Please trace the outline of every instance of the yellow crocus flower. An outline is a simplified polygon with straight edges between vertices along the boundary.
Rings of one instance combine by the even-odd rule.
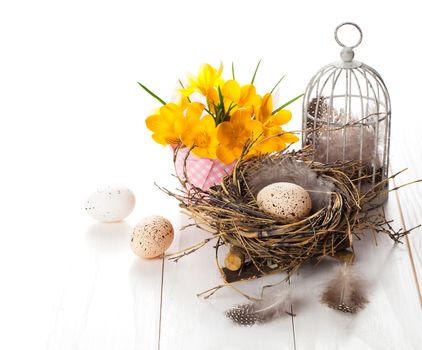
[[[239,108],[252,108],[252,111],[261,104],[261,96],[257,95],[255,86],[251,84],[240,86],[238,82],[234,80],[229,80],[224,83],[222,89],[222,93],[224,100],[225,108],[227,109],[231,107],[235,107],[232,110],[234,111]]]
[[[263,96],[261,104],[256,113],[256,119],[262,123],[263,127],[263,133],[261,138],[254,147],[257,152],[263,154],[282,151],[288,144],[297,142],[299,139],[296,135],[284,131],[280,126],[285,124],[291,120],[292,114],[289,110],[281,110],[274,114],[272,114],[273,108],[272,94],[268,93]]]
[[[261,103],[262,98],[256,93],[256,89],[254,85],[250,84],[246,84],[248,85],[243,85],[241,88],[241,93],[240,98],[238,103],[239,107],[244,107],[248,108],[252,107],[253,111],[254,109],[254,112]]]
[[[259,154],[265,154],[282,151],[289,144],[297,142],[300,139],[295,135],[285,131],[279,126],[273,126],[264,128],[263,133],[261,137],[253,147],[255,151]]]
[[[268,123],[272,116],[273,106],[273,101],[271,93],[266,93],[263,97],[260,105],[256,112],[256,119],[260,121],[264,126]]]
[[[187,86],[180,90],[183,95],[188,96],[195,92],[199,92],[208,99],[212,99],[216,97],[216,88],[223,85],[224,81],[222,77],[221,78],[223,67],[221,63],[219,69],[214,67],[209,64],[203,64],[200,68],[197,76],[189,75],[188,78],[188,82]]]
[[[237,105],[239,102],[241,95],[241,90],[240,86],[238,82],[234,80],[229,80],[224,83],[224,84],[221,89],[224,100],[231,102],[232,102]]]
[[[174,97],[175,102],[174,103],[178,106],[179,106],[182,111],[185,111],[187,107],[188,107],[190,102],[189,101],[187,97],[182,94],[177,94],[175,98]]]
[[[210,115],[206,115],[201,118],[205,106],[199,103],[195,103],[190,104],[186,112],[186,120],[183,131],[181,135],[181,139],[184,145],[188,147],[193,147],[192,153],[199,157],[205,157],[215,159],[216,157],[216,149],[218,144],[217,135],[217,130],[214,118]]]
[[[181,140],[180,139],[181,127],[184,123],[183,106],[175,103],[167,103],[167,104],[158,109],[158,111],[150,116],[146,120],[146,124],[149,130],[153,132],[152,138],[158,143],[164,145],[175,145],[180,144]]]
[[[248,141],[252,141],[258,138],[263,133],[262,124],[258,121],[252,119],[252,110],[244,108],[243,109],[239,109],[233,113],[229,121],[225,121],[218,126],[217,136],[219,143],[217,150],[217,156],[219,160],[226,164],[229,164],[240,158],[245,144]]]
[[[290,121],[292,117],[291,111],[283,109],[274,114],[273,115],[273,103],[272,96],[269,92],[263,96],[263,97],[260,105],[256,112],[256,119],[262,123],[264,127],[270,127],[284,125]]]
[[[146,120],[147,128],[153,132],[152,138],[158,143],[165,145],[176,145],[181,143],[181,135],[185,128],[186,123],[186,119],[197,113],[193,112],[195,110],[200,110],[199,114],[201,114],[204,108],[203,104],[197,103],[189,103],[185,96],[181,96],[174,102],[168,103],[154,111]]]

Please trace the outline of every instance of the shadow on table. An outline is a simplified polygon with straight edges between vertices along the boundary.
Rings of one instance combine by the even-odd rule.
[[[101,223],[99,222],[92,225],[86,230],[86,241],[89,248],[99,253],[117,253],[128,248],[130,239],[130,235],[132,231],[132,227],[125,221],[113,223]]]

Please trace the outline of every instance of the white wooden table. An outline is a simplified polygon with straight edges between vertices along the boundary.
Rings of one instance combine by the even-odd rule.
[[[222,283],[215,264],[212,243],[177,263],[166,260],[140,260],[130,251],[129,240],[132,227],[146,215],[159,214],[171,219],[176,229],[175,241],[169,251],[173,252],[201,241],[208,234],[192,228],[179,233],[186,220],[180,213],[176,202],[158,190],[153,182],[175,189],[170,152],[153,143],[143,123],[147,113],[157,105],[137,87],[136,80],[141,80],[168,99],[178,77],[188,70],[195,71],[199,63],[224,61],[228,71],[232,60],[236,61],[239,78],[245,83],[258,59],[264,57],[257,83],[260,91],[267,91],[283,73],[288,73],[280,94],[284,100],[301,92],[311,76],[323,65],[336,59],[339,52],[332,36],[333,28],[343,20],[344,8],[330,1],[298,2],[268,1],[264,7],[255,1],[233,2],[218,0],[198,5],[199,1],[87,1],[59,2],[42,0],[6,2],[0,8],[1,49],[0,67],[0,349],[9,350],[215,350],[331,349],[362,350],[417,350],[422,348],[422,229],[417,229],[397,246],[387,237],[378,237],[376,246],[371,235],[357,243],[357,265],[369,282],[370,304],[357,315],[342,314],[320,304],[318,300],[324,284],[337,264],[327,260],[316,267],[306,266],[291,278],[294,317],[286,316],[266,325],[245,328],[233,325],[224,315],[226,308],[245,300],[231,288],[224,288],[205,301],[195,295]],[[393,172],[409,167],[408,171],[397,179],[397,184],[422,178],[420,103],[420,34],[422,29],[417,4],[404,1],[401,5],[356,0],[347,11],[364,28],[364,41],[355,56],[378,69],[385,79],[392,96],[393,113],[391,161]],[[102,185],[126,185],[137,195],[137,207],[125,222],[114,224],[98,224],[85,215],[82,204],[89,193]],[[391,194],[385,211],[397,227],[410,228],[422,223],[422,185],[418,184]],[[248,294],[258,295],[261,285],[279,281],[283,276],[270,277],[238,286]],[[297,103],[290,129],[300,129],[300,107]]]
[[[138,195],[138,207],[127,221],[114,224],[95,223],[83,213],[82,203],[87,190],[74,185],[65,187],[61,180],[44,171],[39,173],[33,168],[35,182],[22,185],[33,195],[24,199],[13,196],[16,184],[4,189],[10,201],[7,225],[3,225],[1,250],[2,288],[1,309],[2,332],[0,343],[9,344],[5,349],[90,349],[172,349],[374,349],[420,349],[422,342],[421,282],[422,260],[422,232],[417,229],[399,245],[394,245],[388,237],[378,236],[376,246],[371,235],[357,243],[357,265],[370,283],[370,302],[366,309],[355,315],[339,313],[320,304],[318,300],[323,287],[337,263],[328,260],[317,266],[305,266],[291,281],[295,317],[286,316],[265,325],[250,327],[234,326],[224,315],[225,309],[245,299],[230,288],[222,289],[206,301],[195,295],[221,283],[214,261],[214,250],[211,243],[197,252],[182,259],[177,263],[162,259],[142,260],[133,255],[129,247],[130,227],[146,214],[159,213],[171,219],[176,229],[176,236],[170,252],[182,249],[201,241],[208,234],[193,227],[179,233],[179,228],[188,222],[180,213],[176,202],[168,198],[151,183],[132,188]],[[394,220],[394,226],[409,228],[419,224],[422,206],[420,184],[390,195],[386,208],[387,215]],[[170,186],[177,186],[171,177],[170,153],[158,147],[150,155],[152,159],[167,157],[167,168],[157,167],[144,176]],[[400,147],[412,147],[408,140],[398,146],[393,143],[392,167],[396,170],[421,159],[420,152],[412,159],[396,156],[405,153]],[[262,285],[282,280],[283,274],[239,285],[239,289],[258,297]],[[421,167],[413,167],[398,182],[422,177]],[[23,204],[25,216],[13,210]],[[48,168],[54,173],[55,165]]]

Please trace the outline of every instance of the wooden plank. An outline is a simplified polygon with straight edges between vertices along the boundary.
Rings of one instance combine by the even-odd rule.
[[[303,301],[293,306],[297,315],[295,319],[295,330],[297,345],[297,349],[392,349],[419,349],[422,341],[420,330],[422,320],[409,257],[406,244],[395,244],[386,236],[377,236],[377,245],[375,245],[373,236],[369,234],[355,244],[357,256],[356,269],[369,282],[369,298],[370,302],[365,309],[354,315],[346,314],[333,310],[320,304],[319,300],[325,284],[339,265],[336,261],[328,260],[317,266],[307,266],[300,270],[298,275],[292,277],[292,286],[301,297],[297,298]],[[396,200],[392,197],[386,207],[387,217],[395,219],[395,227],[401,227]]]
[[[409,129],[405,129],[399,126],[397,130],[393,130],[393,137],[392,139],[394,147],[397,151],[392,157],[393,164],[396,170],[408,168],[408,170],[398,177],[395,182],[396,185],[401,185],[415,180],[422,179],[422,154],[420,146],[419,136],[422,131],[422,126],[418,123],[413,123],[413,127]],[[422,223],[422,183],[407,186],[401,189],[397,192],[396,196],[399,201],[400,206],[399,210],[402,216],[403,224],[408,228],[416,227]],[[418,293],[421,309],[422,310],[422,229],[418,228],[408,237],[408,252],[414,275],[414,280]],[[400,137],[406,131],[407,137]]]
[[[229,287],[220,290],[208,299],[198,298],[197,294],[222,283],[219,273],[215,264],[214,241],[210,241],[207,246],[192,254],[184,257],[177,262],[166,261],[164,271],[160,350],[217,349],[228,349],[233,350],[249,348],[270,350],[275,349],[294,349],[292,321],[290,316],[283,317],[266,325],[258,325],[251,327],[237,326],[227,319],[224,314],[225,310],[237,304],[247,301],[244,297]],[[210,235],[196,228],[189,228],[177,234],[176,241],[172,250],[176,251],[194,245]],[[258,298],[261,286],[281,280],[281,276],[272,276],[257,280],[237,285],[243,292]],[[188,224],[187,218],[183,216],[183,223]]]
[[[70,271],[60,303],[56,305],[57,313],[55,324],[48,339],[48,349],[117,349],[121,348],[150,349],[157,348],[159,320],[160,290],[161,284],[161,260],[138,260],[130,251],[129,242],[131,227],[125,223],[115,224],[93,224],[85,233],[85,237],[76,253],[77,258]]]

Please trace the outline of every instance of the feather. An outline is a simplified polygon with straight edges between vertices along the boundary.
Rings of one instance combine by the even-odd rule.
[[[248,175],[248,182],[252,193],[255,197],[260,190],[270,184],[280,182],[286,182],[293,183],[305,189],[309,193],[312,200],[312,209],[315,212],[327,206],[331,198],[331,194],[334,188],[334,184],[330,181],[320,176],[308,166],[304,163],[299,161],[294,161],[287,158],[280,159],[269,159],[258,169],[250,171]]]
[[[361,125],[351,125],[341,129],[336,129],[332,128],[327,130],[323,128],[318,137],[315,149],[315,160],[324,163],[331,163],[343,159],[343,151],[345,160],[357,160],[361,159],[366,164],[378,167],[380,162],[377,152],[377,147],[375,147],[376,135],[374,128],[369,126]],[[361,157],[360,140],[362,140],[362,159]]]
[[[376,112],[375,106],[371,105],[367,105],[367,116],[364,118],[358,115],[348,115],[346,118],[344,109],[330,108],[326,102],[326,98],[321,96],[318,100],[315,98],[308,104],[308,113],[312,118],[308,119],[308,128],[312,129],[317,128],[316,135],[309,133],[307,142],[313,143],[313,137],[316,136],[315,149],[315,160],[324,163],[332,163],[339,160],[362,160],[364,163],[378,168],[380,165],[379,153],[380,143],[383,139],[377,136],[378,132],[375,127],[376,123],[379,118],[380,114]],[[312,121],[316,119],[315,125]],[[340,124],[345,126],[339,128]]]
[[[285,290],[280,293],[264,297],[264,298],[254,302],[241,304],[235,306],[226,311],[225,315],[236,324],[246,326],[251,326],[255,324],[270,322],[272,320],[280,317],[287,313],[288,315],[291,310],[291,305],[289,291]]]
[[[363,278],[353,271],[349,265],[346,264],[338,270],[335,277],[327,284],[326,288],[321,297],[321,302],[328,305],[330,308],[349,313],[355,313],[361,309],[363,309],[368,302],[366,288],[366,283]]]

